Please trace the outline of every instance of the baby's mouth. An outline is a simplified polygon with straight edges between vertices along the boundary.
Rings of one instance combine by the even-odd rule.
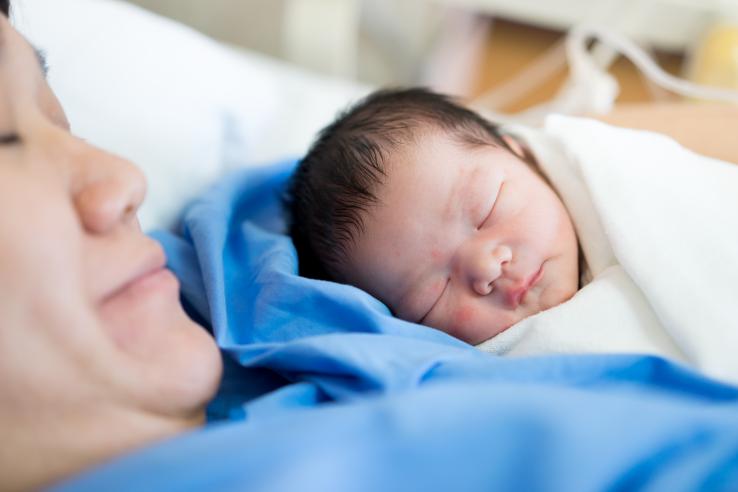
[[[505,293],[505,301],[512,309],[516,309],[522,301],[526,293],[542,278],[544,270],[543,264],[541,264],[540,268],[526,279],[521,286],[510,290]]]

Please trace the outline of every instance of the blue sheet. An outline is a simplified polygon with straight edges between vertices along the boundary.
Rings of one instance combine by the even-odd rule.
[[[381,303],[355,288],[298,277],[295,252],[284,230],[278,199],[294,163],[289,161],[272,167],[240,172],[225,179],[187,209],[180,234],[157,233],[182,284],[183,299],[189,312],[211,329],[225,356],[226,372],[218,395],[208,409],[209,426],[120,458],[58,486],[58,490],[584,490],[645,488],[651,490],[735,490],[738,485],[738,390],[656,357],[642,355],[558,356],[512,359],[487,355],[443,333],[393,318]]]

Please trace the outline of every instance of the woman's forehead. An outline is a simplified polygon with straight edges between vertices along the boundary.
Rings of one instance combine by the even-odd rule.
[[[40,113],[61,128],[69,130],[69,124],[62,108],[46,81],[46,60],[44,54],[26,41],[24,37],[13,28],[4,16],[0,15],[0,131],[17,130],[16,125],[20,114],[28,115]]]
[[[15,57],[23,57],[33,55],[42,74],[45,76],[48,68],[45,54],[39,49],[33,46],[21,35],[15,30],[4,16],[0,14],[0,67]]]
[[[4,15],[0,14],[0,47],[3,51],[1,52],[4,56],[5,52],[4,48],[8,41],[9,36],[14,30],[11,25],[8,19]]]

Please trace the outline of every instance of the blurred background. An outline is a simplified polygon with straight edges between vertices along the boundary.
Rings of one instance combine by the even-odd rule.
[[[128,0],[137,5],[182,22],[210,36],[230,44],[276,57],[321,73],[378,85],[423,84],[469,99],[498,98],[498,109],[515,112],[544,101],[554,95],[567,74],[561,41],[567,28],[584,21],[604,24],[623,33],[643,46],[668,72],[713,85],[736,88],[738,77],[738,0],[205,0]],[[618,58],[611,67],[621,86],[620,102],[668,100],[674,97],[647,83],[627,60]]]

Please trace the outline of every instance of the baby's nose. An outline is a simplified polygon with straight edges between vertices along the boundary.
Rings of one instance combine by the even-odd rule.
[[[487,295],[491,293],[494,287],[494,282],[501,276],[503,265],[512,260],[512,251],[508,246],[498,245],[491,252],[488,250],[482,250],[475,260],[471,270],[471,277],[472,287],[475,292],[480,295]]]

